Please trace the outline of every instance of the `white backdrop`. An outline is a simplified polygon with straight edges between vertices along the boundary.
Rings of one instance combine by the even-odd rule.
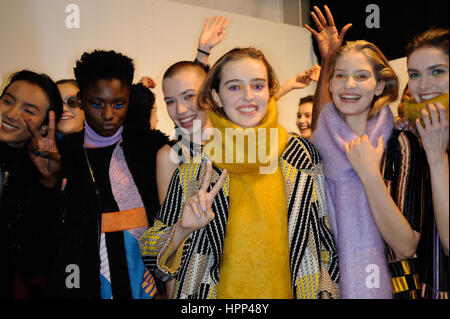
[[[83,52],[97,49],[116,50],[133,58],[136,67],[135,82],[145,75],[153,77],[157,83],[156,93],[159,119],[158,128],[169,135],[173,126],[167,114],[161,91],[161,78],[166,68],[178,60],[194,60],[196,52],[197,41],[207,17],[218,15],[225,15],[231,19],[224,41],[215,48],[210,57],[210,64],[214,63],[222,54],[235,47],[253,46],[263,51],[277,74],[280,84],[296,74],[312,66],[315,62],[309,31],[303,28],[236,14],[199,7],[172,1],[154,0],[0,0],[0,33],[1,47],[0,74],[3,86],[11,73],[26,68],[38,72],[48,73],[55,81],[64,78],[73,78],[73,67]],[[298,98],[314,92],[315,87],[312,85],[305,89],[292,92],[279,100],[280,117],[278,121],[289,131],[297,131],[295,124]],[[66,23],[67,14],[66,8],[70,3],[79,7],[80,28],[67,28]],[[400,60],[396,65],[397,72],[406,74],[404,67],[404,61]]]

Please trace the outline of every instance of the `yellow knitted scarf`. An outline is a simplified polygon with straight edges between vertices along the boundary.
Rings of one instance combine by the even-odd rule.
[[[446,110],[447,118],[449,114],[449,95],[450,94],[446,93],[430,100],[425,101],[421,103],[417,103],[414,98],[406,101],[404,107],[404,111],[405,117],[407,117],[410,124],[417,130],[415,122],[417,118],[419,118],[423,127],[424,124],[421,113],[421,110],[424,109],[428,111],[428,104],[432,103],[439,102],[443,105]],[[439,118],[439,112],[438,115]]]
[[[227,225],[220,269],[220,279],[218,287],[217,298],[228,299],[234,298],[245,299],[267,298],[288,299],[293,297],[291,285],[287,214],[287,205],[284,181],[280,168],[279,158],[286,146],[288,137],[286,130],[278,124],[278,115],[275,99],[270,99],[267,112],[261,124],[254,128],[244,130],[227,120],[209,111],[209,115],[216,132],[204,149],[217,166],[223,169],[227,169],[230,174],[230,199]],[[245,152],[238,152],[240,146]],[[268,163],[266,154],[270,154]],[[223,138],[218,138],[219,131]]]

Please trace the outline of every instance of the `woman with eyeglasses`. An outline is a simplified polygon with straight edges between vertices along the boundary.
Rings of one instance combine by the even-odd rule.
[[[57,130],[60,135],[64,135],[81,131],[84,125],[84,114],[83,110],[79,106],[79,102],[77,98],[77,93],[79,92],[79,88],[77,82],[72,79],[64,79],[57,82],[56,83],[62,97],[63,101],[63,113],[57,125]]]

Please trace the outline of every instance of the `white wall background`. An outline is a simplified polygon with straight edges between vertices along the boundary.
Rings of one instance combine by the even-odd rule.
[[[283,22],[283,0],[172,0],[174,1],[187,4],[208,8],[225,12],[236,13],[242,15],[260,18],[276,22]]]
[[[49,74],[54,80],[65,78],[73,78],[73,67],[83,52],[98,49],[112,49],[132,57],[136,65],[135,82],[145,75],[153,76],[157,83],[157,87],[154,91],[157,97],[159,123],[158,128],[170,135],[173,126],[167,114],[161,92],[161,78],[167,67],[180,60],[191,60],[195,58],[197,41],[207,16],[224,15],[231,19],[225,39],[211,54],[210,63],[214,63],[222,54],[237,46],[252,46],[262,50],[272,65],[281,83],[285,81],[299,72],[309,68],[315,63],[309,32],[304,28],[258,18],[165,0],[0,0],[0,36],[1,42],[0,77],[3,86],[11,73],[25,68]],[[298,98],[314,92],[315,87],[312,85],[305,89],[292,92],[279,100],[279,122],[289,131],[297,131],[295,124]],[[76,4],[80,10],[80,29],[66,27],[66,18],[69,14],[64,11],[69,4]],[[407,75],[402,61],[396,61],[395,66],[399,74]],[[243,8],[247,8],[247,1],[242,1]]]

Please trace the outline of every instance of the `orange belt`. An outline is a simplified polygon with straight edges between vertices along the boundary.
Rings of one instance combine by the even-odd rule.
[[[148,222],[146,212],[144,207],[135,208],[118,212],[114,212],[102,213],[102,219],[101,232],[104,233],[111,232],[120,231],[143,227],[148,226]]]

